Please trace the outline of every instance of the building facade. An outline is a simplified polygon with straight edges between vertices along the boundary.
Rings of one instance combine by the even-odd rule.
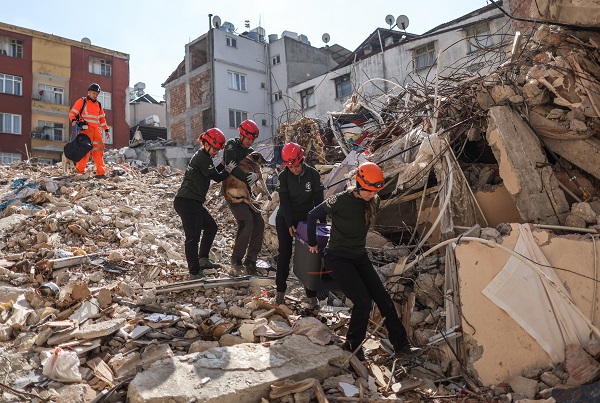
[[[387,94],[399,95],[406,87],[417,86],[422,87],[426,85],[433,89],[437,69],[445,77],[459,71],[464,74],[484,74],[506,58],[508,47],[512,42],[513,29],[510,19],[494,5],[489,5],[459,18],[441,25],[421,35],[406,33],[379,28],[352,53],[346,62],[342,62],[339,66],[323,75],[288,88],[287,96],[292,104],[303,105],[302,116],[328,121],[328,112],[340,112],[352,94],[356,92],[359,98],[376,99]],[[486,52],[494,47],[495,52]]]
[[[55,162],[60,160],[63,148],[72,135],[68,114],[71,107],[79,97],[86,96],[89,83],[98,83],[102,89],[99,99],[105,109],[107,122],[112,134],[106,145],[107,148],[119,148],[127,145],[129,141],[129,127],[126,120],[126,108],[128,97],[129,69],[129,55],[92,45],[85,39],[80,42],[16,26],[0,23],[0,163],[7,163],[34,157],[43,162]]]
[[[337,65],[325,50],[312,47],[304,37],[293,33],[285,33],[280,39],[270,34],[268,43],[261,27],[240,35],[222,27],[211,29],[205,34],[186,45],[184,59],[163,85],[166,89],[167,113],[167,126],[170,138],[180,144],[192,144],[202,132],[213,126],[221,129],[228,138],[237,137],[239,124],[246,119],[253,119],[261,130],[257,143],[269,142],[280,123],[282,114],[287,108],[282,101],[288,87],[311,76],[320,75]]]

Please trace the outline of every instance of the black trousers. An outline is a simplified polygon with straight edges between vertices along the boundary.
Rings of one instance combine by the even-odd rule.
[[[188,266],[189,272],[195,274],[200,271],[199,258],[208,257],[211,248],[218,229],[216,222],[202,203],[196,200],[179,197],[174,198],[174,209],[181,218],[185,237],[185,254]],[[202,241],[200,242],[200,237],[203,230]],[[198,249],[199,242],[201,247]]]
[[[276,228],[278,239],[278,251],[279,255],[277,259],[276,278],[276,286],[277,292],[285,292],[287,289],[287,284],[286,282],[289,276],[291,259],[293,250],[293,238],[290,234],[284,217],[280,216],[276,216]],[[305,287],[305,291],[308,298],[315,297],[317,293]],[[297,227],[298,222],[294,222],[292,226]]]
[[[359,257],[351,259],[329,254],[325,255],[326,267],[332,271],[331,275],[344,293],[353,303],[347,337],[347,341],[354,350],[365,338],[373,300],[385,319],[384,323],[387,329],[390,340],[396,351],[409,343],[405,329],[401,322],[391,298],[381,281],[366,252]]]
[[[247,259],[256,262],[259,253],[261,249],[264,235],[264,220],[260,212],[255,212],[245,203],[237,203],[239,204],[227,203],[238,224],[234,247],[232,253],[231,260],[241,261],[245,254]]]

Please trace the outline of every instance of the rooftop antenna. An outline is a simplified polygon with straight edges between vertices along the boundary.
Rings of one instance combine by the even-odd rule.
[[[214,28],[219,29],[219,28],[221,25],[221,20],[219,16],[216,16],[212,17],[212,23],[214,27]]]
[[[385,22],[390,26],[390,30],[394,28],[393,27],[395,20],[393,15],[389,14],[385,17]]]
[[[396,26],[404,31],[406,31],[406,29],[409,25],[409,20],[407,16],[405,15],[401,15],[397,17],[396,22]]]
[[[328,33],[324,33],[322,36],[322,41],[326,44],[326,48],[328,48],[328,43],[330,40],[330,35]]]

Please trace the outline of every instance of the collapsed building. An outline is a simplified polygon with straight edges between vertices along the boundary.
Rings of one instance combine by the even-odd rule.
[[[186,281],[181,247],[183,238],[170,204],[181,178],[181,171],[166,164],[162,149],[171,143],[135,144],[107,155],[113,176],[104,183],[57,173],[57,169],[25,162],[1,168],[0,271],[2,282],[0,330],[3,400],[124,401],[279,401],[419,401],[565,401],[576,396],[598,396],[600,340],[597,286],[598,230],[600,226],[599,117],[599,35],[563,12],[556,25],[540,24],[479,55],[484,60],[493,60],[496,67],[465,74],[438,65],[432,83],[395,83],[375,97],[355,92],[341,110],[320,118],[307,116],[279,125],[277,144],[296,141],[307,150],[307,159],[321,170],[329,195],[352,183],[354,168],[366,158],[381,165],[386,175],[381,211],[367,242],[369,251],[395,302],[412,340],[426,351],[412,360],[394,360],[377,312],[373,312],[365,347],[368,359],[363,364],[337,347],[347,325],[350,304],[341,293],[327,292],[317,315],[302,308],[302,286],[298,281],[286,304],[275,305],[269,270],[278,252],[273,228],[267,228],[261,259],[263,276],[232,279],[216,269],[208,281]],[[211,253],[216,261],[227,260],[236,226],[215,186],[211,188],[207,204],[222,228]],[[277,204],[277,194],[258,194],[267,221]],[[556,14],[555,4],[549,5],[545,20]],[[61,368],[50,365],[60,358]]]

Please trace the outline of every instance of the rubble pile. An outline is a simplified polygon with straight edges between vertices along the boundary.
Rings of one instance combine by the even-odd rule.
[[[305,335],[314,343],[324,346],[341,344],[350,316],[350,303],[339,292],[320,293],[320,311],[309,311],[305,308],[303,286],[292,276],[286,305],[274,305],[273,266],[277,248],[275,231],[267,232],[259,269],[265,277],[235,279],[230,277],[227,266],[236,227],[216,184],[209,191],[207,204],[221,228],[211,253],[214,260],[224,264],[224,268],[206,272],[214,283],[187,281],[187,268],[181,252],[183,237],[178,216],[173,213],[171,204],[183,173],[160,165],[157,169],[135,168],[125,164],[111,164],[110,179],[97,180],[84,175],[62,175],[57,167],[23,162],[0,167],[0,188],[3,205],[0,220],[0,339],[2,343],[2,359],[10,363],[1,374],[4,401],[17,401],[25,398],[62,400],[64,396],[80,396],[67,401],[89,401],[98,396],[115,401],[124,400],[132,380],[160,360],[205,353],[210,349],[280,340],[294,334]],[[372,396],[388,396],[408,390],[394,385],[406,382],[405,368],[416,367],[411,384],[421,385],[442,375],[457,376],[459,366],[446,356],[433,352],[404,365],[402,371],[392,374],[385,368],[391,361],[392,351],[384,331],[379,328],[365,345],[367,360],[364,365],[354,358],[341,363],[335,374],[351,365],[360,371],[329,379],[320,377],[324,396],[352,396],[354,388]],[[419,343],[425,344],[443,328],[444,314],[442,291],[443,264],[438,257],[430,257],[394,284],[394,299],[400,302],[413,299],[406,325]],[[371,233],[367,244],[384,279],[392,273],[395,262],[408,253],[376,233]],[[278,201],[275,192],[271,201],[264,199],[265,220]],[[447,385],[429,383],[430,394],[439,394]],[[373,324],[382,319],[374,315]]]
[[[376,232],[369,232],[367,246],[376,267],[391,294],[413,343],[423,347],[422,355],[395,358],[378,312],[372,312],[363,362],[340,348],[350,317],[351,302],[337,291],[319,292],[319,310],[305,308],[303,286],[292,274],[285,304],[274,304],[274,271],[278,247],[275,229],[267,225],[257,276],[234,277],[228,266],[236,225],[217,184],[212,184],[205,204],[220,227],[209,257],[224,267],[205,271],[208,279],[190,280],[182,252],[184,241],[180,220],[171,205],[182,178],[182,171],[164,163],[166,142],[138,142],[124,149],[107,152],[110,177],[99,181],[87,175],[65,175],[57,167],[25,162],[0,167],[0,362],[0,389],[2,401],[223,401],[321,402],[396,399],[400,401],[514,401],[554,396],[556,390],[589,383],[600,377],[600,344],[595,340],[566,349],[564,362],[533,367],[503,383],[478,387],[473,364],[486,352],[473,338],[463,337],[459,295],[457,268],[451,247],[439,255],[425,250],[434,229],[440,229],[440,239],[460,243],[463,236],[501,245],[512,227],[480,228],[487,221],[473,194],[506,186],[524,222],[585,229],[594,235],[600,227],[600,213],[598,160],[563,144],[592,148],[597,145],[600,120],[598,36],[543,26],[523,45],[516,44],[511,58],[487,75],[441,77],[436,100],[430,88],[405,88],[400,95],[386,97],[386,105],[360,104],[355,96],[344,112],[331,115],[334,146],[327,144],[320,121],[306,118],[279,127],[281,144],[294,140],[307,150],[309,162],[321,165],[324,181],[332,187],[348,180],[365,150],[386,172],[386,187],[380,192],[385,208],[430,197],[440,210],[422,234],[414,223],[410,242],[401,247]],[[255,191],[267,223],[278,204],[278,194]],[[462,151],[472,145],[492,158],[468,159]],[[377,228],[405,225],[403,214],[395,214],[390,222],[378,223]],[[409,214],[420,216],[424,202]],[[274,177],[276,172],[272,167],[262,175]],[[466,232],[452,240],[461,225]]]

